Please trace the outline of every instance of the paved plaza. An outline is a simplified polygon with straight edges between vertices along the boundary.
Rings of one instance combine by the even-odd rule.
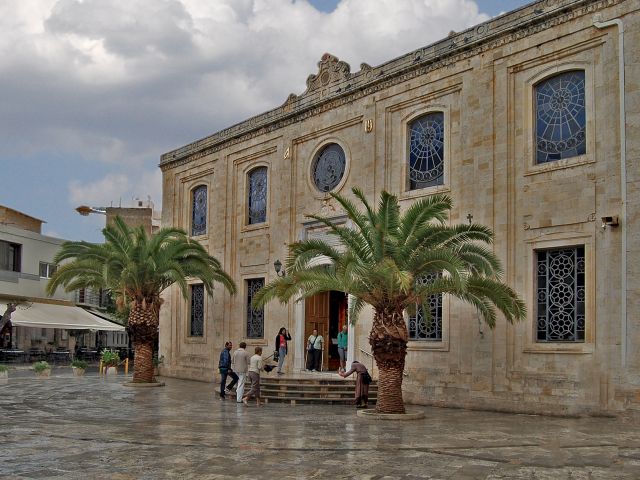
[[[300,478],[333,479],[342,478],[375,479],[415,478],[440,479],[640,479],[640,430],[638,421],[627,418],[558,418],[421,407],[427,418],[412,423],[375,420],[357,417],[353,407],[273,404],[247,407],[216,398],[212,384],[170,379],[163,388],[134,388],[122,386],[123,376],[109,381],[94,375],[74,379],[66,370],[55,371],[51,379],[36,379],[31,372],[14,373],[8,382],[0,385],[0,479],[213,479]]]

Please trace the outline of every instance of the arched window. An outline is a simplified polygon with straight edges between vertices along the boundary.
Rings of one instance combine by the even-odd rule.
[[[409,189],[414,190],[432,186],[444,184],[444,112],[434,112],[417,118],[408,125],[409,142],[408,167]]]
[[[249,172],[248,177],[248,225],[257,224],[266,222],[267,204],[267,190],[268,186],[267,167],[257,167]]]
[[[548,78],[538,83],[535,87],[535,115],[536,163],[540,164],[581,155],[586,153],[586,123],[585,100],[585,71],[569,71]]]
[[[191,235],[194,236],[206,234],[207,228],[207,188],[205,185],[201,185],[193,189],[192,194],[192,210]]]
[[[313,161],[311,173],[313,183],[320,192],[329,192],[335,189],[340,183],[345,173],[346,165],[346,158],[345,153],[341,146],[335,143],[330,143],[321,149]]]

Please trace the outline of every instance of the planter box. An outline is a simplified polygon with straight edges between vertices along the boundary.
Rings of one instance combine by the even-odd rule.
[[[77,367],[72,367],[73,373],[73,375],[77,377],[80,376],[84,376],[85,372],[85,369]]]
[[[117,375],[117,367],[109,366],[111,367],[106,367],[106,368],[105,372],[106,376],[113,376]]]
[[[44,370],[39,372],[35,372],[37,377],[42,378],[49,378],[51,373],[51,369],[46,369]]]
[[[0,380],[4,380],[8,379],[8,371],[4,371],[0,372]]]

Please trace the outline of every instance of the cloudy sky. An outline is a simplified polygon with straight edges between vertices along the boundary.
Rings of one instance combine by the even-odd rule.
[[[47,221],[42,233],[69,239],[100,240],[104,216],[80,217],[73,209],[82,204],[94,206],[130,205],[135,197],[161,203],[161,173],[157,166],[161,154],[283,103],[290,93],[302,94],[308,74],[317,72],[316,64],[326,51],[350,63],[354,73],[363,61],[373,66],[445,37],[452,30],[458,31],[525,4],[526,0],[27,0],[1,0],[0,9],[0,203]]]

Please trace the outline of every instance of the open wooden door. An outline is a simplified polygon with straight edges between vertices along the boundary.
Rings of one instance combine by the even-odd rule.
[[[306,353],[307,340],[315,328],[318,332],[324,338],[323,362],[323,371],[327,368],[328,357],[327,353],[328,341],[329,313],[329,292],[324,292],[305,299],[305,325],[304,348]]]

